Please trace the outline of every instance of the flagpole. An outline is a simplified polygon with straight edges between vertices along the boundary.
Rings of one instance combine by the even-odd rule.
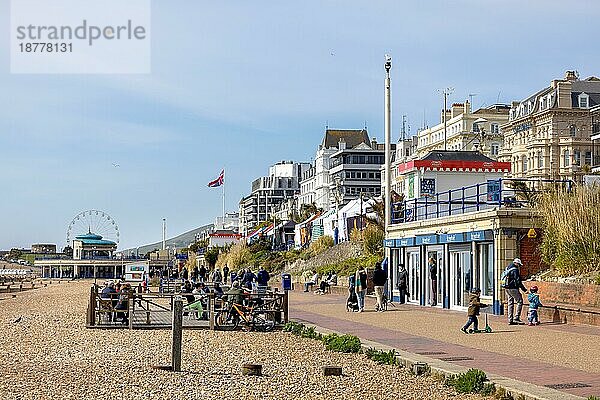
[[[222,193],[222,229],[226,228],[225,227],[225,184],[224,171],[224,167],[223,170],[223,183],[222,188],[223,186]]]

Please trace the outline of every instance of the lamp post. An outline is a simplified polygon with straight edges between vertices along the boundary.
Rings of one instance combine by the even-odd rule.
[[[390,72],[392,65],[392,57],[386,54],[384,67],[386,72],[385,83],[385,103],[384,120],[385,142],[385,190],[384,201],[385,223],[384,227],[386,238],[388,233],[389,227],[391,220],[390,204],[391,186],[391,83]]]

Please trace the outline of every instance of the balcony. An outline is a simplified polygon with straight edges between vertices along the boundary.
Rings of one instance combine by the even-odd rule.
[[[432,196],[392,203],[392,224],[418,221],[495,208],[519,208],[531,206],[531,201],[534,195],[559,187],[565,191],[570,192],[575,184],[572,180],[515,179],[514,179],[497,179],[478,184],[437,193]]]

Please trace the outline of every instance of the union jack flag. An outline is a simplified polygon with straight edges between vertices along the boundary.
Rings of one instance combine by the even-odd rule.
[[[218,187],[224,184],[224,170],[222,170],[219,176],[215,180],[211,181],[208,183],[208,187]]]

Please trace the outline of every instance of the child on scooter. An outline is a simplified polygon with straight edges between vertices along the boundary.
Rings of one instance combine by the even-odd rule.
[[[471,290],[469,302],[468,313],[468,320],[466,324],[460,330],[465,333],[469,333],[468,329],[472,323],[473,325],[473,332],[478,332],[478,320],[477,315],[479,315],[480,308],[487,306],[480,302],[480,297],[481,289],[475,288]]]
[[[538,288],[537,286],[533,286],[530,288],[530,292],[528,296],[529,305],[528,318],[528,325],[531,326],[540,324],[538,317],[538,308],[542,305],[539,299]]]

